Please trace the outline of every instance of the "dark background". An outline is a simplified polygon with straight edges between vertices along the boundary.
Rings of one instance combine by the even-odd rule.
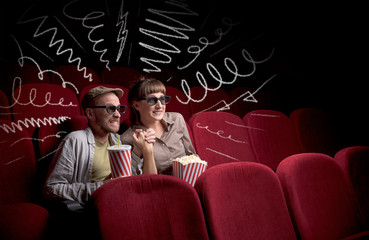
[[[179,14],[170,16],[195,29],[185,33],[188,40],[163,37],[179,49],[181,53],[168,53],[170,60],[168,64],[156,64],[161,69],[168,68],[173,69],[188,62],[193,56],[187,53],[187,48],[191,45],[199,45],[198,39],[206,36],[210,42],[217,38],[214,33],[217,28],[227,29],[221,20],[227,17],[238,23],[216,44],[207,47],[190,67],[176,72],[192,86],[199,85],[195,77],[196,72],[206,73],[206,63],[213,63],[225,78],[230,77],[229,73],[225,71],[223,62],[226,57],[232,58],[243,72],[250,72],[250,65],[241,56],[242,49],[246,49],[256,60],[266,59],[272,52],[272,56],[268,61],[258,64],[255,73],[251,77],[238,79],[233,84],[221,86],[227,91],[236,86],[258,87],[271,76],[276,76],[262,89],[271,94],[272,108],[288,114],[295,109],[303,107],[316,107],[331,112],[335,118],[337,128],[345,137],[346,145],[369,145],[369,76],[368,1],[338,3],[334,2],[324,3],[316,1],[301,3],[297,1],[272,2],[264,1],[200,1],[176,1],[188,4],[188,8],[196,12],[197,16]],[[145,1],[124,0],[123,11],[128,12],[127,25],[128,34],[125,46],[120,59],[116,61],[119,45],[116,41],[119,27],[116,26],[121,2],[116,0],[86,1],[22,1],[4,1],[0,2],[1,20],[0,57],[2,81],[11,81],[17,74],[9,70],[17,61],[20,55],[15,39],[22,48],[23,54],[32,57],[43,68],[54,68],[59,65],[68,64],[67,54],[56,54],[57,46],[49,46],[52,36],[52,31],[37,37],[33,36],[38,26],[40,31],[58,28],[54,41],[64,39],[64,48],[72,48],[74,56],[81,58],[81,65],[90,67],[99,73],[107,66],[100,59],[101,55],[93,50],[93,43],[87,39],[90,29],[83,27],[81,21],[69,18],[63,12],[63,7],[71,3],[68,13],[74,16],[85,16],[93,11],[105,13],[99,18],[87,22],[93,26],[103,25],[91,34],[91,38],[103,41],[97,45],[97,49],[107,49],[106,54],[102,58],[109,61],[110,66],[129,66],[137,69],[143,73],[149,73],[143,69],[151,67],[142,61],[142,57],[169,60],[161,55],[141,46],[139,42],[165,48],[169,46],[141,33],[140,28],[171,34],[175,33],[148,23],[146,19],[152,19],[177,26],[183,26],[153,14],[148,9],[179,11],[180,8],[173,6],[162,0]],[[40,25],[42,19],[22,24],[17,23],[23,16],[23,20],[48,16],[44,24]],[[207,73],[206,77],[208,85],[217,84]],[[180,89],[180,81],[168,83]],[[79,42],[80,46],[71,38],[70,33]],[[44,53],[42,55],[35,47]]]

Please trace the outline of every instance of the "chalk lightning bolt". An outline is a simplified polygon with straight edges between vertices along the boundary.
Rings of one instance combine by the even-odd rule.
[[[121,42],[120,43],[120,45],[118,53],[116,60],[117,63],[120,59],[125,46],[126,41],[127,39],[128,31],[126,28],[128,12],[124,13],[123,12],[123,6],[124,1],[122,0],[121,4],[118,18],[116,26],[117,28],[120,24],[120,28],[117,39],[117,43]]]

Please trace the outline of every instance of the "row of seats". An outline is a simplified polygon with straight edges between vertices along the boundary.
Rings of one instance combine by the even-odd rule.
[[[355,205],[354,190],[345,177],[349,176],[348,169],[339,164],[343,159],[363,175],[369,172],[361,167],[368,167],[369,148],[352,147],[346,149],[339,153],[336,159],[324,154],[314,153],[295,154],[284,159],[275,172],[263,164],[251,162],[238,162],[221,164],[208,169],[196,180],[195,189],[183,181],[170,176],[156,175],[137,176],[115,180],[100,187],[92,196],[93,204],[97,209],[102,239],[149,239],[181,239],[305,239],[309,240],[328,239],[367,239],[369,235],[368,220],[364,221],[358,213]],[[368,191],[368,181],[364,185]],[[364,202],[368,203],[368,198],[363,198]],[[362,206],[368,209],[368,204]]]
[[[294,138],[282,135],[293,135],[293,128],[288,123],[290,119],[275,111],[258,110],[251,112],[242,119],[232,113],[216,112],[206,112],[194,115],[188,123],[190,132],[196,149],[201,158],[209,162],[209,167],[207,172],[216,167],[230,162],[250,164],[256,163],[277,171],[283,159],[303,152],[300,148],[297,152],[299,144],[291,142]],[[39,234],[48,216],[44,209],[31,203],[37,202],[38,188],[37,181],[40,176],[37,168],[32,136],[26,131],[18,131],[11,122],[1,121],[0,149],[2,153],[0,173],[1,179],[1,204],[26,203],[13,205],[4,207],[4,215],[8,220],[7,213],[13,212],[8,207],[19,209],[14,216],[14,227],[20,219],[27,221],[38,211],[37,220],[33,221],[29,228]],[[360,215],[364,222],[368,215],[368,175],[368,147],[361,147],[363,154],[358,154],[354,148],[341,150],[336,156],[342,159],[340,165],[346,174],[346,180],[351,187],[350,193],[356,204],[357,213],[365,213]],[[40,151],[46,153],[51,156],[61,138],[70,131],[85,128],[88,120],[83,115],[60,124],[53,124],[47,127],[41,127],[38,131],[37,141]],[[17,231],[13,228],[1,229],[7,233],[6,229]],[[3,127],[13,125],[13,129]],[[289,146],[295,146],[292,151]],[[52,147],[49,140],[54,143]],[[325,176],[324,170],[321,175]]]

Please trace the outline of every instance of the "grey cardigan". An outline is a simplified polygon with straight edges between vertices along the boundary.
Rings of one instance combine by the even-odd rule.
[[[94,137],[91,128],[87,127],[87,129],[75,131],[70,133],[63,139],[55,153],[51,164],[48,176],[43,189],[43,195],[47,200],[60,199],[74,200],[83,203],[87,202],[92,193],[99,187],[105,183],[105,181],[91,182],[94,149],[95,143]],[[109,137],[110,144],[113,145],[117,143],[118,139],[117,134],[112,133]]]

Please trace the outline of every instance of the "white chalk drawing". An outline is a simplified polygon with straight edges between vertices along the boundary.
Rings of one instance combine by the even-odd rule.
[[[198,14],[193,11],[189,9],[187,4],[176,1],[170,0],[172,1],[166,1],[166,3],[172,6],[179,8],[177,11],[168,11],[150,8],[149,7],[148,12],[152,14],[156,17],[161,18],[161,21],[152,19],[150,18],[146,18],[145,21],[154,25],[162,28],[162,31],[158,31],[152,30],[145,28],[139,28],[139,31],[146,36],[161,43],[169,48],[163,48],[148,44],[143,42],[139,42],[139,45],[148,50],[154,52],[158,54],[163,58],[157,59],[142,57],[139,59],[153,68],[144,68],[143,71],[148,73],[153,72],[160,72],[161,68],[156,64],[168,64],[172,62],[172,58],[170,54],[177,54],[181,53],[180,49],[176,46],[169,42],[172,39],[177,39],[188,40],[189,36],[184,33],[187,32],[192,32],[196,30],[194,28],[176,19],[171,16],[198,16]],[[166,33],[163,31],[168,31],[171,33]]]
[[[239,24],[240,23],[233,23],[232,19],[228,18],[223,18],[222,21],[223,24],[228,27],[225,31],[221,28],[219,28],[215,30],[215,35],[219,37],[210,43],[207,37],[200,37],[198,40],[199,44],[203,45],[202,46],[196,45],[192,45],[187,48],[187,53],[195,55],[192,60],[191,60],[186,64],[183,66],[177,66],[177,69],[182,70],[189,67],[190,65],[196,61],[196,60],[205,49],[209,46],[215,45],[221,41],[225,35],[231,31],[232,27]]]
[[[12,146],[24,140],[30,140],[34,141],[45,142],[46,139],[51,138],[60,138],[62,137],[61,134],[65,134],[68,132],[64,131],[58,131],[56,134],[48,135],[41,139],[35,138],[21,138],[11,144],[10,146]]]
[[[224,122],[226,123],[233,126],[244,128],[255,130],[261,131],[265,131],[267,130],[263,129],[252,127],[242,124],[242,125],[234,123],[227,121]]]
[[[181,100],[178,96],[176,97],[179,102],[183,104],[187,104],[191,101],[197,103],[202,102],[207,96],[207,91],[215,91],[221,88],[223,84],[229,85],[234,84],[238,77],[245,78],[252,76],[256,70],[256,64],[262,63],[269,60],[272,56],[274,51],[272,51],[270,55],[266,58],[260,61],[254,60],[250,54],[246,49],[242,49],[241,53],[243,57],[247,62],[251,64],[252,68],[249,73],[243,73],[245,74],[240,73],[236,64],[232,59],[228,57],[224,58],[224,65],[229,73],[233,74],[233,79],[229,80],[223,79],[221,74],[217,68],[213,64],[209,63],[206,64],[206,68],[214,81],[218,82],[218,86],[212,88],[208,86],[207,81],[202,73],[198,71],[196,73],[196,78],[200,84],[204,89],[204,94],[200,99],[196,99],[191,96],[191,91],[187,81],[188,80],[182,79],[181,84],[182,90],[187,98],[187,100]],[[262,87],[274,77],[274,75],[262,84]],[[256,100],[252,98],[252,94],[245,98],[243,98],[247,100],[251,98],[251,99]],[[261,88],[260,87],[259,87],[257,91]]]
[[[58,32],[58,28],[56,27],[47,28],[46,30],[42,30],[42,27],[47,24],[45,24],[46,22],[49,18],[48,16],[42,16],[34,18],[26,19],[25,19],[27,14],[32,8],[32,7],[28,8],[18,21],[17,24],[24,24],[31,23],[39,20],[39,24],[33,34],[34,39],[35,38],[40,37],[50,32],[52,36],[47,47],[52,48],[53,46],[57,46],[56,55],[58,56],[64,54],[69,54],[68,61],[69,64],[77,62],[76,63],[78,72],[79,71],[83,71],[83,74],[84,78],[88,78],[90,82],[93,81],[91,73],[87,74],[87,70],[85,66],[81,68],[81,63],[82,61],[80,57],[74,57],[74,52],[72,48],[65,48],[64,43],[65,45],[65,41],[64,39],[60,39],[56,40],[56,36]]]
[[[103,58],[107,51],[107,49],[106,48],[101,50],[97,49],[97,45],[100,43],[104,42],[104,39],[97,39],[99,40],[92,39],[92,34],[97,30],[100,28],[104,27],[104,24],[100,24],[96,25],[92,24],[89,24],[89,22],[93,22],[97,19],[100,19],[105,16],[105,13],[100,11],[94,11],[87,14],[81,18],[82,17],[74,17],[68,14],[67,15],[66,9],[71,5],[72,5],[80,0],[75,0],[66,5],[63,9],[63,14],[70,19],[82,21],[82,26],[88,29],[91,29],[88,34],[88,39],[92,44],[93,42],[93,49],[92,47],[93,52],[100,54],[100,62],[105,63],[105,68],[110,69],[109,65],[110,61]],[[90,76],[89,81],[93,81],[93,80],[90,72]],[[79,60],[78,66],[80,65],[80,61]],[[72,51],[71,55],[73,53],[73,49]],[[82,71],[78,69],[77,67],[78,71]]]
[[[203,129],[208,130],[206,131],[212,134],[216,135],[221,138],[224,139],[228,139],[234,142],[243,144],[247,144],[248,142],[240,140],[234,139],[231,134],[227,136],[224,136],[224,134],[225,134],[223,130],[214,131],[209,129],[209,126],[201,126],[201,123],[197,122],[195,126],[201,129]]]
[[[23,156],[19,157],[4,164],[4,166],[6,166],[14,163],[24,158],[26,156]]]
[[[242,161],[238,159],[229,155],[222,153],[213,149],[207,147],[206,150],[213,152],[220,155],[231,159],[237,161]]]
[[[118,31],[117,43],[121,43],[120,44],[116,60],[116,62],[119,62],[120,59],[123,51],[124,50],[126,41],[128,36],[128,32],[129,32],[126,27],[127,22],[128,12],[124,13],[123,10],[124,1],[122,0],[121,4],[118,18],[117,22],[116,27],[120,26],[119,33]]]
[[[267,114],[255,113],[250,114],[253,116],[265,117],[272,118],[277,118],[281,116],[277,115]]]
[[[50,126],[54,124],[60,124],[60,123],[71,119],[70,117],[66,116],[61,116],[57,117],[44,117],[43,119],[39,118],[36,119],[32,117],[33,118],[26,118],[23,120],[19,120],[16,122],[9,123],[11,125],[5,124],[0,125],[0,129],[1,129],[7,133],[11,132],[14,133],[18,130],[21,131],[23,130],[23,127],[28,128],[31,126],[34,127],[38,127],[45,126],[49,125]]]

